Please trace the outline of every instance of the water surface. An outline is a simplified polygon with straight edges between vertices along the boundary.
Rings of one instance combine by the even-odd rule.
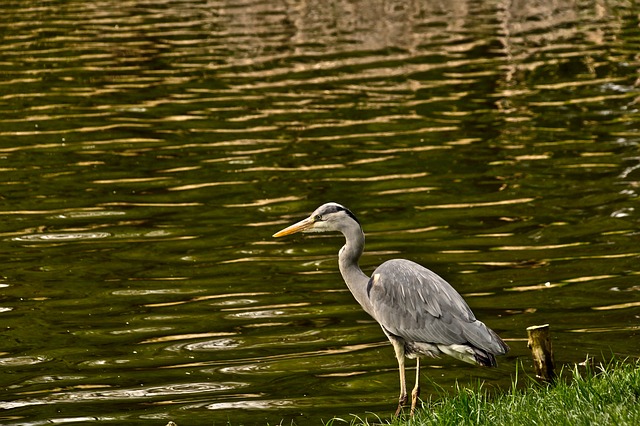
[[[492,387],[508,389],[519,362],[530,368],[525,327],[550,322],[557,364],[579,363],[587,356],[635,356],[640,325],[638,203],[640,180],[638,89],[640,31],[634,2],[559,1],[552,5],[512,2],[277,2],[54,0],[3,2],[0,56],[0,213],[1,423],[9,425],[68,423],[216,425],[319,424],[335,416],[391,415],[398,392],[396,360],[379,327],[357,306],[338,274],[336,256],[342,237],[319,235],[273,240],[270,235],[328,201],[338,201],[356,212],[367,234],[367,250],[360,263],[367,273],[388,258],[403,257],[423,263],[447,279],[464,295],[477,316],[507,340],[512,350],[493,371],[443,359],[428,363],[423,372],[423,397],[480,379]]]

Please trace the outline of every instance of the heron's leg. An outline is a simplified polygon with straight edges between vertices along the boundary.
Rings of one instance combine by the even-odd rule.
[[[418,356],[416,359],[416,376],[415,385],[413,389],[411,394],[412,398],[410,415],[412,416],[414,415],[417,403],[420,393],[420,387],[419,383],[420,375],[420,359]]]
[[[394,416],[397,417],[401,414],[403,406],[407,401],[407,391],[405,373],[405,367],[404,346],[403,344],[394,340],[390,340],[393,345],[398,363],[399,368],[400,384],[400,393],[398,405],[397,409]]]
[[[398,358],[399,369],[400,381],[400,394],[397,409],[394,416],[397,417],[401,414],[403,406],[407,401],[406,381],[405,376],[405,367],[404,356],[400,357],[402,358]]]

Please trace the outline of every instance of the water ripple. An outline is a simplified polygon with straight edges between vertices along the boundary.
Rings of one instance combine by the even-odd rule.
[[[629,1],[483,2],[469,0],[368,2],[334,1],[68,0],[9,0],[0,2],[0,22],[6,29],[0,49],[0,177],[2,280],[1,408],[41,407],[6,413],[3,420],[35,424],[96,421],[130,423],[184,416],[184,424],[239,423],[289,423],[289,413],[304,414],[302,423],[317,424],[322,416],[389,409],[384,401],[398,384],[392,349],[343,287],[336,267],[334,235],[274,242],[269,236],[280,226],[301,218],[324,200],[347,203],[366,224],[369,249],[361,261],[365,271],[393,256],[414,259],[445,275],[472,302],[474,310],[514,344],[502,370],[482,373],[459,366],[440,370],[443,387],[478,373],[508,387],[512,361],[529,355],[517,331],[541,319],[565,331],[566,343],[556,353],[559,363],[573,362],[576,351],[633,353],[637,327],[628,325],[636,310],[638,189],[639,183],[637,12]]]
[[[14,357],[0,357],[0,366],[6,366],[11,367],[24,366],[38,364],[50,361],[49,357],[43,356],[18,356]]]
[[[160,397],[172,396],[174,397],[204,393],[214,393],[239,389],[249,385],[243,382],[193,382],[189,383],[169,384],[159,386],[151,386],[138,388],[106,389],[102,386],[96,386],[100,389],[92,390],[72,390],[64,392],[55,392],[39,398],[28,398],[9,401],[0,401],[0,409],[13,409],[33,405],[68,403],[81,403],[103,401],[113,401],[129,399],[154,399]]]
[[[66,242],[88,240],[108,238],[112,236],[112,234],[107,232],[70,232],[66,233],[53,233],[33,234],[12,238],[13,241],[32,242]]]

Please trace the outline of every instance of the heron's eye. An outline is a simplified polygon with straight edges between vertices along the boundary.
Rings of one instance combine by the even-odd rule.
[[[314,217],[314,221],[322,221],[322,216],[318,214],[319,215],[315,215]]]

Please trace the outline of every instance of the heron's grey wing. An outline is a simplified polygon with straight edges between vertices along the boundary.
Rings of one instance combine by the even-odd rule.
[[[449,283],[433,272],[416,263],[406,260],[398,259],[383,263],[374,272],[367,289],[374,317],[387,331],[406,340],[447,345],[470,343],[474,346],[497,354],[504,352],[500,338],[481,322],[477,321],[472,311],[462,297]]]

